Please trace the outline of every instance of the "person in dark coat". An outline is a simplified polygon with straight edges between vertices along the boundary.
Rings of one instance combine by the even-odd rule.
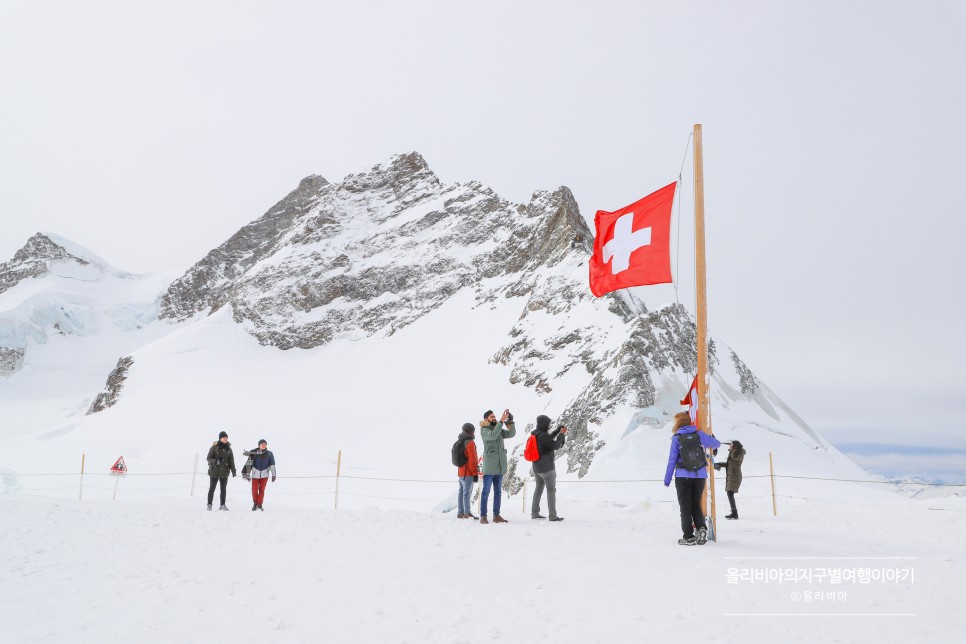
[[[725,516],[726,519],[738,520],[738,513],[734,496],[739,490],[742,480],[741,466],[745,455],[745,450],[739,440],[733,440],[730,445],[728,457],[725,463],[715,463],[714,468],[719,471],[722,467],[726,467],[726,490],[731,509],[731,513]]]
[[[207,510],[212,510],[213,497],[216,486],[220,484],[220,505],[219,510],[227,511],[226,502],[226,490],[228,474],[231,473],[232,477],[236,476],[236,470],[233,453],[230,442],[228,440],[228,434],[222,430],[219,435],[219,440],[214,443],[208,452],[207,459],[209,466],[208,474],[210,478],[210,485],[207,500]]]
[[[546,486],[550,521],[562,521],[556,510],[556,477],[554,451],[563,447],[567,430],[566,426],[562,425],[552,432],[548,431],[552,420],[543,414],[536,418],[536,427],[533,432],[540,456],[538,460],[533,462],[533,470],[536,481],[536,487],[532,501],[531,514],[531,519],[546,519],[540,513],[540,504],[543,492]]]
[[[704,545],[707,540],[707,530],[705,517],[701,509],[701,500],[708,474],[706,465],[702,465],[695,470],[688,469],[683,463],[681,449],[681,441],[688,435],[697,433],[703,456],[704,449],[716,449],[722,444],[711,435],[700,431],[693,425],[688,412],[681,412],[675,415],[674,434],[672,438],[664,482],[668,487],[673,473],[679,504],[683,537],[677,541],[681,545]],[[695,527],[697,531],[697,540],[695,536]]]

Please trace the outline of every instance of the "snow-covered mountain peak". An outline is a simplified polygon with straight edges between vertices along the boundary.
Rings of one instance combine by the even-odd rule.
[[[56,264],[70,270],[81,270],[86,276],[101,273],[126,276],[89,250],[67,239],[51,233],[38,232],[29,238],[25,244],[14,255],[12,259],[0,265],[0,293],[7,291],[26,279],[41,277],[51,272]]]

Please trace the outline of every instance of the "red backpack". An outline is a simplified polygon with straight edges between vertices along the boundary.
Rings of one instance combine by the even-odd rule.
[[[535,435],[531,433],[526,443],[523,455],[525,460],[531,462],[539,460],[540,456]]]

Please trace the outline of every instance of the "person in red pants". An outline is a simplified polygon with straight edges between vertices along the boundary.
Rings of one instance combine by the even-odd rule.
[[[244,478],[252,483],[253,506],[252,511],[259,510],[263,511],[263,502],[269,476],[273,483],[276,479],[276,467],[273,453],[267,449],[267,443],[266,439],[260,439],[257,449],[243,452],[248,458],[242,472]]]

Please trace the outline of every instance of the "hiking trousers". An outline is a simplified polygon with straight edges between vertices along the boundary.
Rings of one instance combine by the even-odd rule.
[[[459,477],[458,508],[458,514],[463,515],[467,515],[471,514],[471,495],[474,483],[472,475],[471,476]]]
[[[531,509],[531,516],[535,518],[539,515],[540,505],[544,489],[546,486],[549,515],[550,518],[557,518],[556,505],[556,473],[554,469],[550,471],[543,473],[534,472],[536,483]]]
[[[502,494],[503,474],[497,475],[483,475],[483,484],[481,496],[481,516],[486,517],[488,513],[488,501],[490,493],[490,487],[492,484],[494,497],[493,506],[493,511],[494,515],[500,515]]]
[[[689,539],[694,537],[694,529],[699,528],[706,528],[705,518],[701,510],[701,500],[704,490],[706,478],[695,478],[675,477],[675,483],[680,510],[682,531],[684,538]]]
[[[257,505],[262,505],[264,500],[265,492],[269,478],[253,478],[251,482],[252,484],[252,492],[253,502]]]
[[[215,488],[220,483],[220,503],[223,507],[226,502],[226,495],[227,477],[220,478],[218,477],[210,477],[210,485],[207,499],[208,505],[212,504]]]

